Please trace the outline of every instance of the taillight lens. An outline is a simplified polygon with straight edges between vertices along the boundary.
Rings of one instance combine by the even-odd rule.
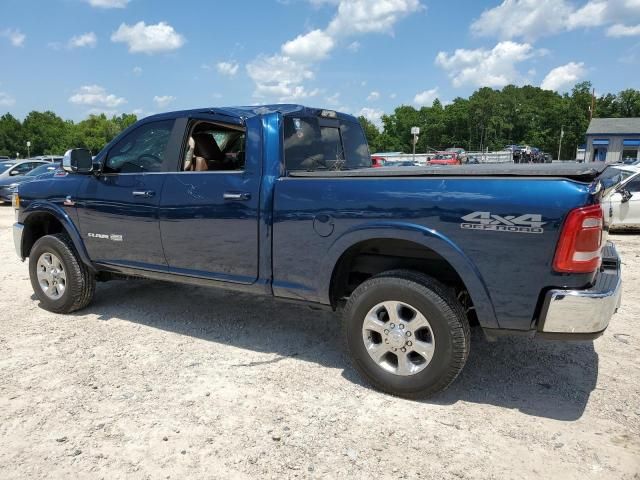
[[[603,214],[600,205],[593,205],[572,210],[568,215],[562,230],[556,251],[553,266],[555,271],[570,273],[591,273],[599,268],[602,258],[602,248]]]

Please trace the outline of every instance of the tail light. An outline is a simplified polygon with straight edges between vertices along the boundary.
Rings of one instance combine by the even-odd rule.
[[[555,255],[553,266],[555,271],[569,273],[591,273],[598,269],[602,260],[603,213],[600,205],[587,206],[570,211],[563,226]]]

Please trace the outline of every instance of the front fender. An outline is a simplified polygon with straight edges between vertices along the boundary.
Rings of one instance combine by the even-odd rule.
[[[45,213],[51,215],[59,221],[72,242],[81,260],[94,274],[96,270],[86,250],[80,234],[73,221],[67,212],[59,206],[49,202],[43,201],[33,201],[20,213],[20,222],[26,226],[28,225],[30,219],[35,215]],[[28,234],[23,236],[21,251],[24,258],[24,243]]]
[[[329,249],[322,270],[318,276],[318,291],[322,291],[326,299],[330,298],[331,279],[336,265],[344,253],[351,247],[363,241],[378,239],[392,239],[409,241],[423,246],[432,250],[444,258],[460,276],[465,285],[474,305],[477,316],[481,326],[488,328],[499,328],[492,300],[481,273],[469,258],[454,242],[439,232],[417,224],[394,222],[376,222],[356,226],[346,231],[336,239]]]

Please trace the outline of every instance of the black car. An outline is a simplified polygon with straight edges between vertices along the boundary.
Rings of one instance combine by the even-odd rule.
[[[0,202],[11,202],[13,193],[16,191],[18,185],[25,182],[31,181],[45,174],[54,172],[60,168],[60,162],[54,162],[50,163],[47,163],[35,168],[24,175],[17,175],[4,178],[0,178]]]

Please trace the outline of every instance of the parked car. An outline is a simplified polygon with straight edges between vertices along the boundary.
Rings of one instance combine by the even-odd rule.
[[[59,169],[61,165],[61,162],[56,162],[52,163],[46,162],[30,171],[24,175],[19,175],[1,178],[0,179],[0,202],[11,203],[13,193],[17,190],[17,186],[22,183],[30,181],[48,173],[52,173]]]
[[[462,164],[463,163],[467,163],[467,156],[466,152],[464,148],[456,147],[450,147],[445,150],[445,153],[455,153]]]
[[[32,170],[37,167],[47,162],[39,160],[23,160],[21,161],[8,161],[0,162],[0,179],[4,178],[17,176],[24,175]]]
[[[625,229],[640,229],[640,167],[637,166],[615,165],[609,167],[603,174],[603,183],[606,192],[602,202],[603,213],[609,224],[610,230]]]
[[[466,165],[454,168],[373,169],[363,130],[355,116],[288,104],[256,107],[205,109],[159,114],[140,120],[115,138],[92,160],[89,150],[69,150],[62,163],[66,173],[21,184],[13,198],[17,219],[12,232],[18,257],[27,258],[32,287],[42,309],[65,314],[87,307],[96,293],[96,281],[142,277],[225,289],[298,301],[341,312],[345,343],[357,370],[376,388],[406,397],[423,397],[445,389],[462,370],[470,350],[470,323],[478,323],[489,338],[513,334],[583,340],[602,335],[619,304],[621,288],[620,261],[612,243],[605,243],[599,174],[604,166],[578,165]]]
[[[386,163],[386,159],[382,157],[376,156],[372,156],[371,159],[371,166],[375,168],[385,167]]]
[[[10,157],[6,156],[0,156],[0,161],[10,160]]]
[[[461,160],[457,153],[453,152],[438,152],[432,159],[427,162],[431,165],[461,165]]]

